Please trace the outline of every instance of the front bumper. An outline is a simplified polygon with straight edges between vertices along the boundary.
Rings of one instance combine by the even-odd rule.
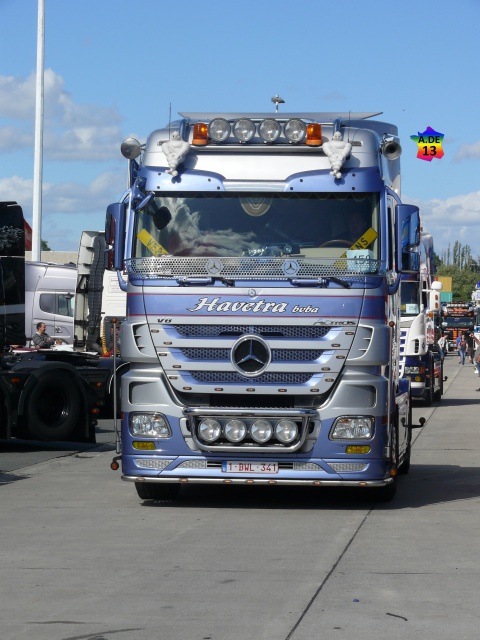
[[[379,480],[362,480],[354,479],[350,480],[338,479],[324,479],[320,480],[310,479],[292,479],[280,478],[276,479],[268,478],[242,478],[192,477],[145,477],[122,475],[122,480],[129,482],[141,483],[145,482],[154,483],[206,484],[249,485],[255,485],[311,486],[340,487],[380,487],[388,485],[393,482],[393,478],[390,477]]]

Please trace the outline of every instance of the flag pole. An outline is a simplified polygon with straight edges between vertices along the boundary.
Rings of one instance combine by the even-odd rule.
[[[41,260],[41,234],[42,212],[42,189],[43,167],[43,119],[44,97],[44,60],[45,0],[38,0],[37,56],[36,85],[35,118],[34,172],[33,189],[32,245],[32,260],[37,261]]]

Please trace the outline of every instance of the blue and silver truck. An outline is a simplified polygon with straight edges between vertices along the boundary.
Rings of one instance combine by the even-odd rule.
[[[400,144],[396,126],[373,119],[379,113],[181,113],[179,119],[151,133],[144,144],[130,137],[121,146],[128,163],[129,186],[118,201],[107,208],[106,233],[110,263],[118,272],[119,285],[127,290],[127,315],[120,332],[121,359],[131,364],[121,381],[121,431],[112,468],[122,467],[122,479],[133,482],[141,499],[174,498],[184,483],[362,487],[387,500],[394,496],[398,476],[410,467],[412,424],[410,382],[399,374],[402,269],[407,269],[420,242],[419,208],[402,203],[400,193]]]

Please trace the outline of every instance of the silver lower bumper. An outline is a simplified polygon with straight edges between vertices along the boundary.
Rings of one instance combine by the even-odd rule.
[[[262,485],[319,486],[332,487],[336,486],[345,487],[380,487],[388,485],[394,481],[392,477],[381,480],[319,480],[256,478],[216,478],[194,477],[176,477],[150,478],[122,475],[122,480],[130,482],[141,483],[167,483],[190,484],[206,484],[249,485]]]

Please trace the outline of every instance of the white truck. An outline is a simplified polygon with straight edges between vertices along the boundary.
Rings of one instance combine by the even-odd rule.
[[[38,322],[44,322],[47,326],[47,333],[52,337],[61,339],[64,345],[73,345],[74,337],[73,328],[75,292],[77,281],[77,270],[76,265],[61,265],[43,262],[26,261],[25,266],[25,329],[27,344],[31,345],[31,339],[35,333]]]
[[[396,126],[372,119],[377,113],[307,113],[180,113],[180,119],[150,134],[145,146],[130,138],[121,145],[129,164],[129,185],[121,199],[107,208],[106,238],[120,287],[127,290],[127,318],[121,329],[121,355],[131,368],[122,378],[121,446],[111,468],[123,467],[122,479],[134,483],[140,498],[174,497],[182,485],[192,483],[291,485],[318,487],[341,486],[370,488],[387,500],[394,495],[398,474],[409,471],[412,426],[409,381],[399,375],[401,273],[407,257],[420,245],[419,208],[400,202],[400,147]]]
[[[420,245],[417,252],[407,257],[409,263],[402,273],[401,300],[400,365],[400,375],[410,380],[412,397],[423,399],[428,406],[435,400],[440,401],[442,397],[444,377],[442,360],[435,345],[441,319],[441,298],[442,283],[435,279],[433,240],[431,235],[422,232]]]

